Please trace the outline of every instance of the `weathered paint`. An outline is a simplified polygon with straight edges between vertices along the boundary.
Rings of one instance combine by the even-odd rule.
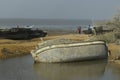
[[[93,42],[89,42],[79,43],[63,44],[55,45],[47,46],[43,48],[35,50],[31,52],[33,57],[35,61],[40,62],[63,62],[78,61],[85,60],[100,59],[107,58],[108,54],[108,50],[105,42],[103,41],[95,41]]]

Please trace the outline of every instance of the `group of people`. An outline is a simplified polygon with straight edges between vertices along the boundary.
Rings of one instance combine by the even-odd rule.
[[[88,25],[86,30],[82,30],[81,27],[82,26],[78,26],[77,31],[77,33],[81,34],[82,32],[86,34],[96,34],[96,30],[95,27],[94,27],[90,25]]]
[[[88,31],[92,32],[93,28],[93,26],[89,25],[88,25],[87,29],[88,27]],[[77,29],[77,31],[80,35],[82,31],[81,28],[81,27],[80,25]]]

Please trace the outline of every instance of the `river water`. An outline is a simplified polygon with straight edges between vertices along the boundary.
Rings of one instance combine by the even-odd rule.
[[[52,64],[48,63],[34,63],[34,61],[30,54],[27,56],[19,57],[11,59],[5,60],[0,60],[0,80],[120,80],[120,66],[113,64],[107,63],[107,61],[106,60],[92,61],[79,62],[65,63],[56,63]]]

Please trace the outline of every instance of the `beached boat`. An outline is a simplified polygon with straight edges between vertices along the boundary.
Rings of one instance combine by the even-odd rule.
[[[0,29],[0,38],[13,39],[30,39],[40,37],[45,37],[47,34],[48,33],[42,30],[36,30],[38,29],[34,30],[31,28],[25,28],[15,27],[17,28],[4,29]]]
[[[64,62],[79,61],[88,60],[99,59],[103,59],[108,57],[108,49],[105,42],[104,41],[100,41],[84,42],[79,42],[70,40],[66,40],[63,39],[59,40],[52,40],[46,41],[42,43],[38,44],[38,45],[35,50],[32,50],[31,52],[33,59],[34,57],[35,62]]]

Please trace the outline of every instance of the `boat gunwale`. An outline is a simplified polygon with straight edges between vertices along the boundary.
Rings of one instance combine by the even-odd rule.
[[[85,42],[81,43],[83,42],[78,43],[74,43],[64,44],[60,44],[48,46],[45,47],[40,49],[33,53],[33,52],[30,53],[33,55],[38,55],[43,52],[47,50],[54,49],[55,48],[59,48],[72,47],[82,46],[93,45],[104,44],[106,47],[106,45],[105,41],[94,41],[90,42]]]

